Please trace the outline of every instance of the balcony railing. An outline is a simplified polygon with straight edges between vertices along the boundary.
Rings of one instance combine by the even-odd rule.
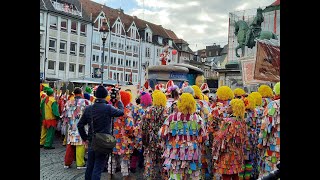
[[[66,13],[70,13],[70,14],[82,17],[82,12],[81,12],[76,9],[71,9],[69,5],[60,3],[55,1],[51,1],[53,5],[56,10],[61,11]],[[72,7],[76,8],[75,6]]]

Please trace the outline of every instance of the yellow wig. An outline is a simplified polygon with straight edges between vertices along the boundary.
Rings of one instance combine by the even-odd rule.
[[[233,91],[235,96],[241,96],[245,94],[245,91],[244,90],[240,88],[235,88],[237,89],[233,89],[235,90]]]
[[[162,92],[158,90],[156,90],[160,92],[152,93],[153,102],[153,106],[160,106],[165,107],[167,102],[167,100],[166,95]]]
[[[234,94],[232,90],[227,86],[222,86],[218,88],[216,94],[218,99],[220,100],[227,101],[225,100],[230,100],[234,98]]]
[[[245,105],[243,101],[244,100],[238,99],[234,99],[232,100],[231,100],[230,104],[232,108],[233,114],[233,115],[237,117],[244,118],[245,110]]]
[[[253,98],[254,96],[256,106],[261,106],[262,104],[262,97],[260,93],[256,92],[253,92],[250,94]]]
[[[258,91],[261,95],[263,98],[269,98],[273,97],[273,92],[271,88],[269,86],[265,85],[261,85],[258,89]]]
[[[248,96],[244,98],[245,108],[247,109],[254,110],[256,106],[255,98],[251,95],[248,95]]]
[[[193,85],[192,87],[195,93],[195,97],[201,100],[203,100],[203,98],[201,90],[197,85]]]
[[[180,97],[177,104],[178,108],[178,111],[184,114],[194,114],[192,113],[196,112],[196,102],[192,95],[189,93],[183,93]]]
[[[152,94],[158,93],[159,92],[163,92],[159,90],[154,90]]]
[[[275,92],[275,95],[280,95],[280,82],[277,82],[274,87],[273,91]]]

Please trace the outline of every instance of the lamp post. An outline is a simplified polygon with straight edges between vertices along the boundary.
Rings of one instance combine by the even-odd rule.
[[[103,19],[103,21],[99,31],[101,34],[102,39],[103,43],[103,47],[102,58],[101,57],[102,62],[101,75],[101,84],[103,87],[103,83],[104,67],[104,58],[105,44],[109,30],[108,25],[108,23],[106,19]]]

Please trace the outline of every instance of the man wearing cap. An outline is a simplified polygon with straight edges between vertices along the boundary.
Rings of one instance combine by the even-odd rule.
[[[44,147],[46,149],[55,149],[52,145],[54,137],[55,131],[56,126],[57,128],[57,120],[60,116],[58,108],[58,105],[54,97],[53,92],[54,92],[52,88],[48,88],[46,92],[47,96],[43,99],[40,105],[40,112],[42,116],[41,118],[42,124],[42,129],[40,143],[40,147]]]
[[[94,104],[87,106],[77,126],[82,140],[88,148],[88,154],[87,167],[85,175],[85,180],[100,180],[102,172],[106,163],[106,155],[102,153],[94,151],[91,146],[92,140],[92,132],[101,133],[111,134],[112,123],[111,120],[112,117],[117,117],[125,115],[123,109],[124,109],[123,104],[120,100],[120,95],[121,94],[117,93],[117,101],[118,99],[117,105],[118,109],[109,104],[107,104],[105,99],[108,95],[108,92],[105,87],[99,86],[95,93],[96,99]],[[89,125],[88,135],[85,130],[85,125]],[[91,123],[93,119],[93,128]]]

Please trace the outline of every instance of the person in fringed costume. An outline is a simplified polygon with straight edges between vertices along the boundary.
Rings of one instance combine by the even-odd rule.
[[[271,88],[269,87],[271,86],[266,85],[262,85],[258,88],[258,92],[261,94],[262,98],[262,107],[265,108],[266,108],[267,105],[271,102],[274,95],[273,96],[273,92]]]
[[[144,116],[145,112],[149,109],[152,104],[152,98],[150,94],[145,92],[141,92],[141,94],[139,98],[140,100],[140,105],[136,106],[133,107],[134,128],[134,136],[135,138],[134,151],[131,158],[130,165],[130,171],[134,173],[139,162],[139,167],[142,168],[143,166],[144,159],[143,157],[142,134],[143,129],[142,124],[142,117]]]
[[[215,103],[211,105],[211,113],[209,114],[208,123],[208,129],[209,136],[218,130],[219,127],[222,119],[228,116],[227,109],[229,105],[231,100],[234,98],[234,94],[230,87],[226,86],[222,86],[218,88],[216,93],[217,99]],[[211,136],[210,138],[210,143],[211,141]]]
[[[159,130],[159,134],[164,140],[166,142],[165,149],[162,156],[164,159],[163,167],[166,172],[168,172],[168,179],[183,180],[190,179],[197,180],[201,179],[200,170],[201,172],[201,149],[202,145],[207,138],[206,130],[203,122],[200,117],[196,112],[196,102],[191,94],[187,93],[183,93],[178,101],[178,111],[170,115],[165,121],[163,125]]]
[[[234,98],[234,94],[232,90],[227,86],[222,86],[217,89],[216,95],[217,99],[212,105],[211,103],[211,111],[209,115],[208,116],[207,130],[209,138],[208,147],[212,147],[213,140],[216,132],[217,132],[223,119],[231,115],[227,111],[228,106],[229,108],[230,101]],[[215,178],[221,177],[219,173],[212,174],[214,173],[210,171],[208,171],[213,173],[209,175]],[[213,167],[213,164],[210,160],[208,163],[208,167],[211,168]],[[207,154],[208,156],[208,151]]]
[[[91,105],[91,102],[88,100],[83,98],[82,91],[80,88],[75,88],[74,91],[75,98],[67,101],[64,107],[64,109],[62,113],[63,123],[68,124],[67,135],[67,145],[65,157],[64,161],[65,165],[64,168],[70,168],[71,164],[73,163],[74,159],[76,159],[76,163],[77,169],[80,169],[85,168],[85,163],[84,159],[85,155],[85,147],[82,139],[81,138],[78,130],[77,125],[81,118],[83,113],[86,106]],[[76,157],[74,157],[74,152],[76,152]]]
[[[59,111],[58,109],[58,105],[55,99],[54,98],[54,92],[52,88],[50,88],[46,90],[47,96],[43,99],[40,105],[40,109],[42,125],[41,136],[40,143],[40,147],[44,147],[46,149],[54,149],[54,147],[52,146],[54,138],[55,133],[55,129],[57,126],[57,121],[60,117]]]
[[[248,180],[253,178],[257,179],[258,172],[259,170],[259,166],[260,152],[258,148],[257,149],[258,141],[257,126],[256,121],[257,117],[255,109],[256,109],[256,105],[255,98],[251,95],[249,95],[243,99],[246,109],[245,117],[245,121],[247,126],[247,136],[248,140],[244,147],[244,165],[243,167],[244,171],[240,173],[239,174],[239,178],[242,179]]]
[[[235,98],[242,99],[246,97],[246,92],[241,88],[238,88],[234,89],[233,93],[234,91],[234,94]]]
[[[232,114],[228,117],[224,118],[218,132],[215,135],[212,147],[212,154],[214,166],[214,173],[222,174],[222,180],[238,180],[239,178],[238,173],[243,172],[243,164],[244,158],[243,145],[246,144],[247,138],[246,131],[246,126],[244,118],[245,110],[245,105],[243,100],[237,99],[233,99],[230,103],[228,110]]]
[[[269,102],[265,109],[264,114],[265,115],[262,121],[261,127],[261,131],[259,135],[259,141],[258,139],[259,144],[258,146],[261,150],[261,156],[262,162],[261,166],[260,177],[269,173],[277,169],[276,165],[280,162],[280,81],[274,87],[275,96],[273,101]]]
[[[206,83],[203,83],[202,88],[201,90],[197,85],[193,85],[192,87],[195,93],[194,97],[196,101],[197,111],[196,111],[203,121],[207,131],[207,128],[208,116],[211,110],[210,109],[208,102],[209,99],[205,100],[203,99],[207,96],[202,93],[205,92],[209,91],[209,89],[206,85]],[[210,177],[210,172],[211,162],[209,159],[211,152],[211,147],[209,147],[209,141],[206,141],[201,148],[201,152],[203,155],[201,158],[202,168],[201,175],[203,179]]]
[[[120,117],[116,118],[114,118],[114,127],[113,134],[116,139],[116,146],[113,150],[112,165],[112,174],[115,174],[116,167],[120,164],[120,167],[122,175],[124,179],[124,180],[128,179],[129,171],[130,156],[133,152],[134,146],[134,140],[133,136],[134,130],[134,122],[132,117],[132,113],[128,106],[131,100],[131,94],[128,92],[124,91],[120,91],[121,99],[122,102],[124,106],[124,115]],[[108,170],[109,176],[111,173],[111,157],[109,157],[108,164]]]
[[[159,155],[163,152],[163,146],[160,145],[164,142],[159,140],[158,133],[160,128],[168,115],[165,108],[167,99],[164,93],[160,91],[152,93],[153,101],[153,106],[148,109],[143,117],[142,122],[143,132],[144,160],[144,177],[149,180],[149,179],[153,179],[153,180],[161,178],[161,169],[163,162]]]

